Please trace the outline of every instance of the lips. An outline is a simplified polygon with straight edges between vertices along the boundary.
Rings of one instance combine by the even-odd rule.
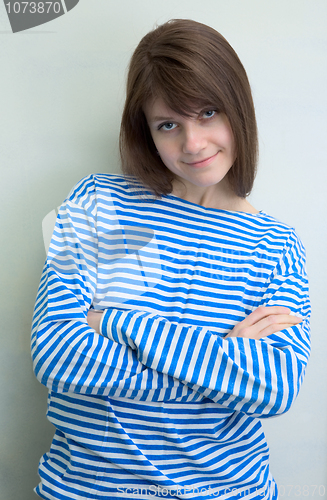
[[[219,153],[219,150],[215,155],[208,157],[202,160],[200,160],[196,162],[184,162],[186,163],[190,166],[195,167],[203,167],[208,165],[216,158]]]

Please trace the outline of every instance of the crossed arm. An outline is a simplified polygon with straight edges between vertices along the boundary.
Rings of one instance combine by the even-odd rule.
[[[240,337],[258,340],[285,329],[289,328],[302,322],[302,317],[293,315],[290,315],[291,311],[289,308],[282,306],[260,306],[243,320],[237,324],[225,338]],[[90,309],[87,315],[87,321],[90,327],[98,333],[100,333],[100,326],[104,311],[97,311]]]
[[[57,226],[41,280],[33,323],[32,348],[35,372],[39,380],[51,390],[59,392],[71,392],[156,401],[172,400],[195,401],[207,398],[231,409],[261,416],[278,414],[287,410],[296,396],[302,380],[309,352],[309,335],[308,316],[302,321],[295,314],[309,311],[305,305],[307,289],[305,278],[297,276],[278,276],[261,302],[268,306],[258,308],[238,323],[224,339],[206,328],[171,323],[162,317],[140,311],[107,309],[101,314],[90,310],[96,285],[95,239],[96,230],[90,216],[89,229],[83,227],[83,239],[79,235],[69,213],[73,211],[75,219],[86,216],[79,206],[73,206],[61,216],[61,227]]]
[[[289,309],[281,306],[259,307],[244,320],[236,325],[226,337],[222,338],[204,328],[184,325],[176,325],[159,316],[138,311],[127,311],[108,309],[101,314],[92,311],[88,312],[88,322],[96,330],[118,344],[130,348],[136,355],[139,361],[148,368],[178,380],[194,391],[230,409],[241,411],[257,416],[266,416],[282,413],[287,410],[297,394],[299,388],[298,381],[302,378],[303,366],[298,360],[292,348],[285,343],[282,348],[259,341],[262,338],[295,326],[301,322],[301,318],[291,315]]]

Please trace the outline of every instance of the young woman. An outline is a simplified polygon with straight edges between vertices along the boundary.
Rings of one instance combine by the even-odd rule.
[[[212,28],[190,20],[172,20],[146,35],[137,48],[130,63],[126,100],[121,129],[121,152],[124,175],[90,174],[75,187],[61,207],[40,284],[33,323],[32,348],[35,372],[39,380],[49,388],[48,419],[57,427],[51,448],[41,459],[39,469],[41,481],[35,492],[44,499],[143,499],[161,497],[173,499],[277,499],[277,488],[269,470],[269,452],[259,419],[286,413],[298,394],[309,355],[309,306],[304,247],[293,229],[252,206],[246,199],[253,185],[257,154],[256,123],[250,88],[244,68],[228,42]]]

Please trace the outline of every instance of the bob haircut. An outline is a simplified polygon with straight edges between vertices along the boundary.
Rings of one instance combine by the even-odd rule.
[[[149,100],[161,98],[168,107],[182,116],[191,116],[208,106],[226,114],[233,132],[236,148],[236,160],[227,175],[230,185],[236,195],[244,199],[251,192],[256,172],[258,151],[257,128],[254,108],[250,86],[245,70],[236,53],[223,36],[209,26],[190,20],[176,20],[166,22],[144,36],[137,47],[131,59],[128,74],[126,99],[122,117],[120,136],[120,150],[123,174],[134,177],[158,196],[171,193],[174,175],[164,164],[158,155],[143,111],[145,103]]]

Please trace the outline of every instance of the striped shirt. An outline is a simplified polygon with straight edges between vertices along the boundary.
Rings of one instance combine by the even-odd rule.
[[[287,411],[298,394],[310,351],[310,306],[303,245],[293,229],[263,212],[255,214],[206,208],[183,200],[171,194],[158,198],[119,175],[98,174],[89,176],[76,185],[60,208],[41,280],[35,307],[32,332],[32,354],[36,376],[49,390],[47,417],[56,429],[50,451],[41,458],[39,466],[40,482],[35,491],[44,499],[138,499],[158,498],[181,499],[277,499],[277,488],[269,469],[269,451],[259,419],[279,415]],[[238,337],[224,338],[233,327],[261,305],[284,305],[304,318],[300,324],[259,340]],[[104,311],[99,335],[87,325],[87,313],[90,307]]]

